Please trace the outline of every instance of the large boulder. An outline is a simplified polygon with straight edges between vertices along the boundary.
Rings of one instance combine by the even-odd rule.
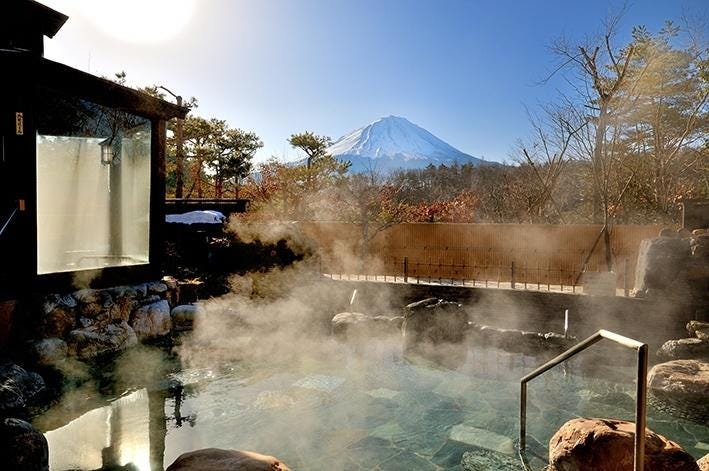
[[[690,243],[691,250],[693,256],[704,259],[709,258],[709,234],[704,233],[694,235]]]
[[[612,419],[591,419],[581,418],[566,422],[549,441],[549,471],[625,471],[633,469],[635,423]],[[647,429],[646,431],[645,470],[682,471],[695,471],[699,469],[692,456],[686,452],[677,444]]]
[[[111,318],[128,322],[133,311],[138,305],[138,291],[135,287],[129,286],[120,286],[109,289],[109,291],[114,303],[111,309]]]
[[[396,335],[401,335],[401,328],[403,321],[403,317],[371,316],[356,312],[343,312],[335,315],[331,321],[332,332],[335,337],[344,340],[361,339],[365,340],[369,338]]]
[[[48,295],[42,301],[38,313],[39,317],[35,321],[35,331],[38,336],[42,338],[59,337],[64,337],[70,330],[74,328],[76,320],[76,312],[77,302],[72,296]]]
[[[165,300],[161,300],[140,307],[134,311],[131,321],[131,325],[137,336],[140,341],[148,340],[167,335],[171,329],[171,320],[169,303]]]
[[[162,278],[162,282],[166,285],[167,290],[164,296],[171,306],[176,306],[180,304],[179,295],[178,284],[178,280],[171,276],[166,276]]]
[[[435,298],[429,298],[407,305],[404,309],[404,315],[403,330],[407,345],[424,342],[439,343],[460,343],[464,338],[468,329],[468,317],[467,313],[460,304]]]
[[[147,293],[150,295],[163,295],[167,293],[168,289],[167,284],[161,281],[151,282],[146,284]]]
[[[9,412],[21,410],[31,403],[45,388],[44,380],[36,373],[27,371],[21,367],[7,360],[0,361],[0,415],[7,415]]]
[[[98,356],[117,353],[137,344],[136,332],[124,321],[115,323],[111,323],[104,326],[92,326],[81,329],[76,329],[70,332],[67,341],[69,355],[77,356],[81,359],[90,359]]]
[[[646,297],[658,293],[666,292],[677,280],[679,275],[684,269],[691,255],[690,243],[689,239],[685,239],[665,237],[643,240],[640,245],[635,278],[635,296],[640,297]]]
[[[690,336],[695,337],[701,340],[709,340],[709,322],[704,322],[693,320],[687,324],[686,329]]]
[[[43,434],[28,423],[19,419],[11,418],[0,419],[0,462],[3,470],[12,471],[45,471],[49,470],[48,457],[48,446],[47,441]]]
[[[709,340],[704,340],[697,338],[686,338],[682,339],[669,340],[663,344],[657,353],[658,357],[664,360],[689,359],[700,359],[709,360]]]
[[[95,326],[100,328],[104,327],[115,320],[120,318],[118,306],[115,305],[112,295],[110,290],[83,289],[72,294],[77,303],[78,327],[81,329]]]
[[[709,363],[693,360],[676,360],[655,365],[649,373],[648,378],[649,389],[653,396],[663,405],[667,405],[672,411],[684,412],[688,415],[699,418],[700,421],[709,421]]]
[[[488,326],[472,324],[470,329],[480,344],[486,345],[501,349],[509,352],[533,354],[550,351],[562,351],[574,345],[578,340],[574,337],[567,338],[560,334],[550,332],[548,333],[531,332],[514,329],[505,329]]]
[[[247,451],[228,450],[211,448],[181,454],[171,465],[167,467],[166,471],[290,471],[290,468],[275,457]]]
[[[197,305],[188,304],[186,305],[179,305],[172,309],[171,314],[171,318],[172,328],[176,331],[183,331],[192,330],[197,322],[199,322],[199,318],[204,316],[204,309]]]

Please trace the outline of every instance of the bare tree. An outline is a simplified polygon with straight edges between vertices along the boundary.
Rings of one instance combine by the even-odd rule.
[[[388,228],[405,220],[408,206],[397,197],[401,192],[402,187],[394,184],[372,168],[369,172],[351,175],[344,181],[340,193],[344,213],[339,216],[359,225],[361,229],[359,245],[360,258],[362,263],[366,262],[369,252],[369,245],[375,236]]]
[[[601,233],[604,241],[606,263],[609,271],[613,271],[613,257],[610,240],[611,232],[611,209],[617,197],[613,190],[615,177],[621,156],[618,143],[622,133],[622,117],[624,112],[637,95],[629,73],[631,62],[637,54],[633,43],[623,47],[614,46],[616,30],[622,15],[616,15],[605,22],[605,30],[601,35],[583,44],[572,44],[562,39],[555,42],[552,49],[562,60],[562,67],[572,67],[579,80],[575,87],[580,95],[573,101],[579,105],[575,114],[576,121],[589,123],[586,133],[578,132],[574,133],[575,147],[580,158],[587,158],[591,163],[593,183],[593,205],[594,221],[604,223]]]
[[[546,209],[550,203],[562,224],[566,222],[561,208],[554,196],[561,176],[569,160],[568,154],[571,146],[571,142],[578,132],[588,125],[587,121],[574,122],[573,117],[569,110],[553,105],[549,105],[542,108],[543,113],[541,117],[527,110],[529,120],[533,129],[533,135],[530,145],[521,142],[519,146],[522,159],[532,170],[538,191],[532,206],[537,218],[547,222]]]

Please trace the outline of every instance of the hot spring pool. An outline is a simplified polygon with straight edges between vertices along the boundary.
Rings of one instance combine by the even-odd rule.
[[[46,433],[50,447],[51,470],[98,469],[107,465],[131,465],[142,471],[166,467],[185,451],[209,447],[251,450],[276,456],[296,470],[437,470],[460,469],[464,453],[483,451],[494,464],[517,456],[513,445],[518,433],[519,377],[541,363],[539,359],[497,351],[472,348],[457,355],[453,370],[419,357],[404,357],[395,347],[356,351],[340,345],[327,354],[285,355],[266,361],[225,362],[214,368],[176,368],[163,374],[151,366],[159,353],[149,352],[149,361],[135,355],[123,364],[121,375],[108,375],[104,383],[81,387],[64,395],[55,406],[34,418],[34,424]],[[530,383],[528,420],[530,453],[546,457],[546,443],[562,423],[577,416],[633,418],[632,368],[628,368],[629,380],[618,383],[585,377],[572,362],[566,372],[558,368]],[[709,427],[649,409],[648,427],[676,441],[697,458],[709,452]],[[542,460],[531,460],[534,469],[543,469]],[[120,385],[133,383],[123,392]],[[504,469],[492,464],[488,469]]]

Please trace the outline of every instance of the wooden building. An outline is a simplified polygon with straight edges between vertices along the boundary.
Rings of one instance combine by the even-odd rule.
[[[32,0],[5,0],[0,5],[0,174],[0,301],[20,298],[25,294],[48,290],[59,292],[69,288],[78,277],[98,285],[132,283],[159,278],[165,193],[164,176],[166,120],[185,116],[187,109],[42,57],[44,36],[52,38],[67,20],[66,16]]]

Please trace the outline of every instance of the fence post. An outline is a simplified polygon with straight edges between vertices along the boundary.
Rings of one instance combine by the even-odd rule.
[[[408,257],[406,256],[405,255],[403,263],[404,277],[404,283],[408,283]]]
[[[511,288],[514,289],[515,289],[515,263],[513,260],[511,263]]]
[[[629,260],[627,256],[624,260],[624,296],[627,297],[629,296],[629,283],[628,272]]]

